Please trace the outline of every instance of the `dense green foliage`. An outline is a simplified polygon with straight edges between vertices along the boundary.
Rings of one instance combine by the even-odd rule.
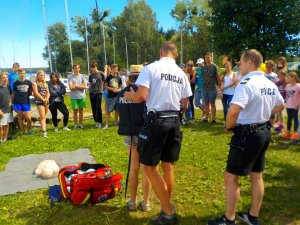
[[[89,54],[90,58],[98,61],[100,65],[104,65],[104,56],[103,39],[105,37],[107,64],[111,64],[114,62],[113,37],[115,40],[115,58],[117,63],[126,67],[125,37],[127,38],[128,54],[129,64],[141,63],[154,60],[159,57],[159,50],[162,44],[165,40],[163,35],[158,30],[156,16],[153,12],[150,6],[146,4],[145,0],[134,1],[129,0],[128,4],[120,15],[107,21],[104,15],[108,15],[108,11],[100,12],[97,16],[97,12],[95,9],[91,12],[90,19],[87,19],[87,29],[89,48]],[[70,56],[66,33],[66,26],[60,23],[57,23],[49,27],[49,36],[53,62],[54,66],[56,56],[56,67],[59,72],[71,71],[70,62]],[[73,62],[81,65],[81,71],[87,73],[85,25],[85,17],[77,16],[71,19],[74,25],[72,30],[80,36],[84,41],[72,40]],[[48,58],[48,53],[43,53],[44,58]],[[61,33],[62,37],[56,36]],[[44,51],[47,52],[47,46]]]
[[[190,1],[186,0],[181,0],[176,2],[175,8],[171,10],[171,15],[176,19],[178,26],[179,30],[175,36],[171,40],[177,43],[178,49],[180,49],[180,30],[182,30],[183,40],[183,62],[185,63],[189,60],[196,61],[199,57],[204,58],[205,52],[213,50],[212,45],[211,36],[208,29],[209,23],[207,19],[210,11],[207,4],[207,0],[194,0]]]
[[[111,21],[116,30],[115,30],[117,45],[120,50],[120,55],[121,59],[126,60],[125,43],[125,37],[127,38],[129,59],[129,65],[139,63],[149,62],[159,58],[159,50],[164,40],[163,36],[158,32],[158,22],[154,13],[149,5],[147,5],[145,0],[142,0],[135,2],[133,0],[129,0],[127,5],[122,13]],[[138,48],[138,54],[136,57],[136,48]]]
[[[215,51],[219,53],[233,56],[234,58],[238,58],[242,50],[253,48],[259,50],[267,58],[277,57],[281,55],[286,55],[287,51],[291,54],[299,55],[299,47],[300,41],[299,37],[300,31],[300,0],[286,0],[276,1],[272,0],[254,1],[246,1],[242,2],[235,0],[231,1],[221,0],[210,0],[209,5],[211,9],[210,19],[211,23],[210,27]]]
[[[63,23],[56,23],[48,27],[48,35],[51,54],[52,62],[52,67],[54,71],[58,71],[63,72],[67,71],[67,67],[70,63],[70,55],[67,36],[66,27]],[[47,45],[44,49],[45,52],[43,54],[44,59],[48,59],[49,61],[49,55]]]
[[[261,51],[265,59],[274,59],[280,56],[299,56],[300,12],[300,5],[299,0],[288,0],[276,1],[270,0],[242,2],[238,1],[210,0],[177,0],[174,9],[165,9],[176,21],[172,27],[165,31],[158,24],[156,14],[152,11],[151,4],[147,4],[145,0],[129,0],[120,15],[109,19],[109,9],[99,13],[95,8],[91,10],[89,18],[78,16],[71,18],[71,31],[79,36],[79,40],[72,40],[73,59],[74,63],[80,64],[83,73],[87,73],[86,39],[85,32],[85,18],[87,22],[87,37],[89,45],[89,53],[90,59],[97,60],[101,67],[105,64],[104,49],[105,40],[106,63],[111,65],[114,61],[123,67],[127,66],[125,39],[127,39],[128,58],[129,64],[151,62],[159,58],[159,50],[163,42],[171,40],[177,44],[179,52],[181,52],[181,33],[183,41],[182,48],[183,52],[182,59],[185,64],[189,60],[196,61],[199,57],[203,58],[206,51],[213,51],[217,63],[222,61],[222,57],[226,55],[238,60],[241,51],[250,48],[255,48]],[[66,28],[63,23],[56,23],[49,27],[49,36],[53,68],[58,71],[64,73],[71,71],[70,56]],[[44,59],[48,58],[47,48],[45,47]],[[181,56],[176,61],[180,62]]]
[[[214,125],[208,124],[199,124],[200,114],[196,111],[196,124],[191,124],[182,127],[184,136],[180,158],[175,168],[176,180],[173,202],[176,207],[181,225],[203,225],[207,219],[223,214],[225,205],[224,198],[223,172],[225,168],[228,151],[228,144],[231,135],[223,132],[222,112],[218,112],[218,123]],[[47,188],[39,190],[0,197],[0,224],[6,224],[10,225],[21,224],[61,225],[76,224],[135,225],[147,224],[149,219],[160,211],[159,203],[154,193],[152,193],[151,201],[153,210],[147,213],[137,212],[129,213],[125,207],[124,193],[107,203],[93,206],[73,206],[64,202],[57,204],[54,208],[50,208],[47,195]],[[127,154],[123,142],[123,138],[117,135],[117,128],[112,126],[107,130],[95,128],[92,119],[84,119],[85,130],[60,131],[54,134],[52,125],[48,125],[48,139],[43,139],[35,129],[36,135],[22,137],[18,136],[13,140],[0,145],[0,170],[3,170],[10,159],[20,156],[50,152],[72,151],[81,148],[89,148],[97,162],[109,164],[115,172],[121,172],[126,176],[127,166]],[[300,168],[299,164],[300,158],[299,145],[284,142],[275,136],[276,143],[271,144],[267,153],[267,164],[264,176],[266,190],[261,212],[262,224],[275,225],[292,225],[299,224],[300,220],[299,210],[300,206]],[[239,202],[238,210],[249,210],[251,195],[249,178],[242,178],[240,182],[241,188],[241,198]],[[141,189],[138,200],[142,197]],[[66,97],[67,104],[69,104],[68,97]]]

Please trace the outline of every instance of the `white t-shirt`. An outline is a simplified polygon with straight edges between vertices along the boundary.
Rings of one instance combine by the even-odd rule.
[[[82,84],[86,84],[87,82],[85,78],[84,78],[82,74],[80,74],[77,76],[74,74],[72,74],[72,75],[68,80],[69,85],[70,83],[79,85]],[[86,97],[85,89],[77,89],[75,90],[71,90],[70,93],[70,98],[73,99],[82,99]]]
[[[154,109],[157,111],[167,111],[171,110],[180,111],[180,105],[179,101],[184,98],[187,98],[192,95],[192,94],[188,78],[185,74],[176,64],[175,60],[171,58],[167,57],[163,57],[159,60],[144,67],[139,76],[135,84],[139,86],[140,85],[148,88],[149,90],[146,102],[147,109]]]
[[[224,88],[228,86],[232,83],[233,79],[233,77],[234,73],[232,71],[231,74],[226,76],[225,74],[224,77]],[[229,95],[233,95],[234,93],[234,85],[230,87],[223,90],[223,94]]]
[[[269,121],[271,114],[272,109],[276,106],[285,103],[276,85],[269,80],[265,77],[263,72],[258,71],[254,71],[249,73],[242,78],[241,82],[237,85],[231,104],[239,105],[242,109],[239,114],[238,119],[236,123],[244,125],[244,124],[263,123]]]
[[[278,78],[276,73],[272,72],[268,74],[266,73],[264,74],[266,78],[267,78],[274,83],[277,83],[279,79]]]
[[[122,89],[126,87],[126,77],[124,74],[123,76],[119,76],[121,77],[122,85]]]

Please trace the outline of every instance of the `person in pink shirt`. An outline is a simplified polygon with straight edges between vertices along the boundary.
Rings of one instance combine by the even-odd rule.
[[[285,71],[283,70],[279,70],[277,75],[279,80],[276,83],[276,85],[284,100],[285,98],[286,100],[286,90],[285,90],[287,83],[286,79],[287,75]],[[275,132],[279,134],[280,132],[281,134],[284,127],[283,118],[283,109],[282,111],[277,113],[275,124],[276,123],[279,125],[275,128]]]
[[[285,89],[286,91],[286,97],[285,101],[288,118],[287,123],[287,131],[280,137],[285,138],[289,138],[292,140],[297,140],[298,138],[297,130],[299,125],[298,114],[299,109],[300,105],[300,87],[298,74],[294,72],[290,72],[287,77],[287,82],[288,84]],[[293,134],[291,133],[292,121],[294,122],[294,132]]]

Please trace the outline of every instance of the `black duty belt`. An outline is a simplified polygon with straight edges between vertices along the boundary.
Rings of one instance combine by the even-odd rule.
[[[156,114],[157,118],[164,117],[175,117],[179,116],[179,111],[157,111]]]
[[[266,130],[270,130],[271,126],[270,122],[265,122],[267,123],[257,124],[247,124],[245,125],[237,124],[233,129],[234,134],[242,136],[251,134],[252,133],[256,133],[257,131]]]
[[[146,120],[148,121],[152,121],[152,123],[155,119],[160,118],[168,118],[179,117],[179,111],[157,111],[153,109],[151,109],[147,111],[146,116]]]

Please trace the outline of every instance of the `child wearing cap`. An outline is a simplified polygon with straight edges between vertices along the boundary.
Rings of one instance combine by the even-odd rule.
[[[203,114],[204,114],[204,110],[205,108],[203,104],[201,102],[201,98],[203,103],[202,91],[203,93],[203,75],[204,59],[200,58],[199,58],[196,63],[197,64],[196,71],[196,85],[195,102],[195,106],[201,109],[202,113]],[[203,115],[201,116],[203,117]]]
[[[138,141],[138,135],[142,127],[144,122],[143,118],[143,114],[145,109],[145,103],[135,103],[131,101],[126,100],[123,95],[131,89],[137,91],[138,87],[134,84],[137,79],[139,74],[144,66],[142,65],[132,65],[130,68],[130,73],[128,76],[128,85],[118,94],[117,99],[117,108],[119,112],[119,124],[118,135],[125,135],[124,142],[129,152],[130,160],[129,185],[130,189],[130,199],[127,203],[127,206],[130,211],[135,211],[138,209],[144,212],[151,210],[149,201],[150,191],[150,182],[148,178],[145,173],[143,166],[139,164]],[[142,175],[143,200],[139,202],[138,207],[136,203],[138,183],[138,174],[141,166]]]

